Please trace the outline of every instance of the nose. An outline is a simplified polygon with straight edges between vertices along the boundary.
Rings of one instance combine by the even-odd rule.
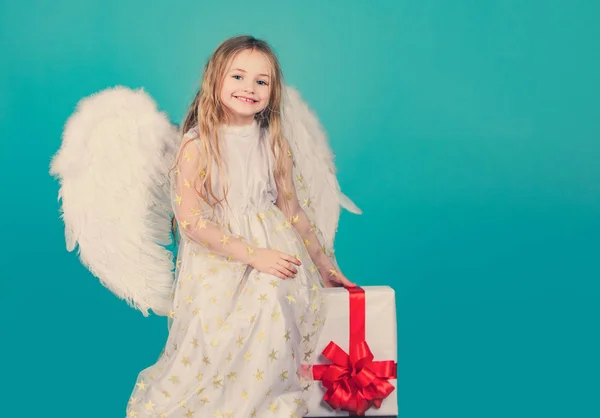
[[[247,86],[245,87],[244,88],[244,92],[251,93],[253,93],[253,89],[252,86]]]

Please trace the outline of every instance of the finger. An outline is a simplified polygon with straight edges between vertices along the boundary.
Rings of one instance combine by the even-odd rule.
[[[296,272],[294,267],[288,262],[284,260],[281,259],[277,261],[277,266],[276,268],[281,272],[285,274],[290,277],[295,277]]]
[[[292,263],[283,259],[279,259],[278,261],[277,259],[277,264],[283,267],[286,271],[290,271],[291,272],[295,275],[297,272],[297,270]]]
[[[348,279],[344,278],[342,282],[345,286],[350,287],[355,287],[358,286],[354,283],[349,281]]]
[[[282,278],[280,279],[285,279],[293,277],[293,276],[290,275],[290,273],[285,271],[282,266],[276,265],[272,266],[273,270],[277,272],[277,277]]]
[[[268,273],[275,276],[280,278],[281,279],[286,279],[286,276],[285,276],[280,272],[276,269],[272,267],[269,270],[268,268]]]
[[[333,287],[337,287],[338,285],[338,284],[328,279],[324,279],[324,281],[325,287],[329,288]]]
[[[356,287],[356,284],[351,282],[343,275],[341,275],[339,279],[340,279],[340,283],[345,286],[350,287]]]
[[[301,262],[295,257],[286,253],[281,252],[280,254],[281,258],[285,259],[285,260],[293,263],[299,266],[301,265]]]

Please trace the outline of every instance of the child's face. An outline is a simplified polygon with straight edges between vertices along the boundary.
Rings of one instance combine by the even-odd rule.
[[[252,123],[255,115],[267,107],[270,95],[270,82],[271,66],[268,60],[260,51],[245,50],[240,52],[235,56],[227,69],[220,94],[220,100],[227,110],[230,124],[236,124],[240,125]]]

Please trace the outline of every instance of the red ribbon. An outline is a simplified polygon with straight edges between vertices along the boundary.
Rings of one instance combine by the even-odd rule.
[[[363,288],[358,287],[346,287],[349,293],[350,330],[349,347],[349,354],[332,341],[327,346],[321,353],[333,363],[313,366],[313,378],[321,381],[327,391],[323,398],[332,408],[346,411],[362,417],[370,407],[380,408],[383,400],[395,389],[387,380],[397,377],[397,364],[393,361],[373,361],[374,357],[365,339],[365,326],[366,322],[365,309],[365,293]]]

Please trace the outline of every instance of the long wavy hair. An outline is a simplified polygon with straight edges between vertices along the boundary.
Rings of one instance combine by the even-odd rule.
[[[219,138],[219,126],[227,122],[227,111],[219,98],[226,71],[234,57],[240,52],[246,50],[258,51],[266,57],[271,66],[270,82],[271,88],[268,106],[254,117],[261,129],[268,133],[271,149],[275,157],[274,175],[278,190],[286,194],[284,179],[284,151],[285,142],[281,128],[281,104],[283,75],[276,55],[267,42],[245,35],[230,38],[221,43],[212,54],[206,65],[199,90],[189,108],[182,127],[182,135],[194,128],[198,129],[198,136],[187,141],[200,140],[201,150],[196,191],[201,198],[213,209],[227,199],[227,183],[224,178],[222,196],[217,195],[212,186],[213,166],[212,161],[216,162],[219,170],[217,174],[226,178]],[[177,159],[177,163],[181,157],[181,152]],[[187,142],[181,148],[187,147]]]

